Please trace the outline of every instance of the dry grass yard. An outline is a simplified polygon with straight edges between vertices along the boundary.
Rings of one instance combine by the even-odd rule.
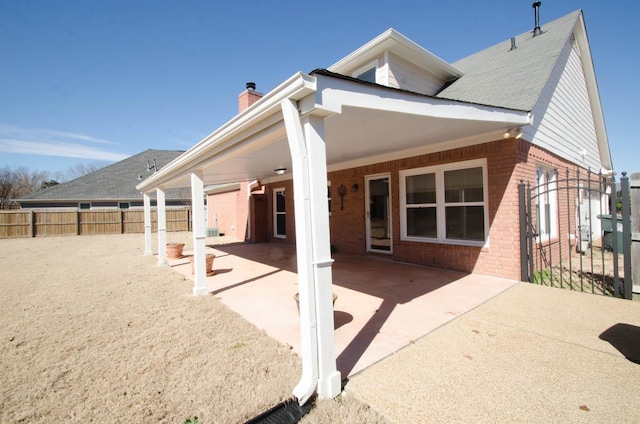
[[[155,257],[143,257],[143,235],[80,236],[0,240],[0,423],[98,422],[181,423],[196,415],[201,423],[243,423],[289,396],[300,375],[300,359],[287,348],[270,338],[223,305],[213,296],[193,297],[191,293],[192,283],[167,267],[157,268]],[[349,397],[339,400],[321,402],[302,422],[382,422],[381,418],[366,406]]]

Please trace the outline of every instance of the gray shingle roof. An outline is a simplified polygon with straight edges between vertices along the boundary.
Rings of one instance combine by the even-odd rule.
[[[582,11],[578,10],[542,26],[543,34],[533,37],[531,31],[515,36],[516,49],[510,51],[511,41],[507,40],[451,64],[465,73],[463,76],[437,94],[437,97],[444,98],[526,111],[532,110],[552,72],[561,51],[570,37]]]
[[[154,170],[147,171],[147,164],[156,162],[158,168],[161,168],[179,156],[184,151],[156,150],[149,149],[143,152],[68,182],[53,186],[46,189],[37,191],[27,196],[17,199],[18,202],[41,201],[60,201],[64,200],[79,201],[106,200],[142,200],[142,194],[135,188],[140,182],[153,174]],[[166,199],[180,199],[185,198],[184,192],[177,190],[167,190]],[[142,180],[138,180],[139,176],[142,176]]]

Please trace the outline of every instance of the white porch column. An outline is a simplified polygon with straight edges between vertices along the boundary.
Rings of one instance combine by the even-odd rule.
[[[324,118],[313,116],[309,116],[303,119],[304,133],[307,150],[307,165],[309,170],[310,200],[313,225],[311,227],[314,278],[315,282],[319,370],[318,391],[319,397],[332,398],[338,395],[341,390],[341,377],[336,367],[332,278],[332,267],[333,261],[331,257],[330,240],[329,215],[327,197],[327,167],[324,125]]]
[[[156,189],[157,195],[157,215],[158,237],[158,266],[162,266],[167,265],[166,242],[166,216],[165,193],[164,188],[160,187]]]
[[[204,200],[204,186],[201,172],[195,172],[191,174],[192,215],[192,219],[194,255],[194,280],[193,295],[204,295],[208,293],[206,281],[205,244],[206,238]]]
[[[293,391],[300,404],[304,404],[317,388],[320,397],[336,397],[340,392],[340,374],[336,369],[335,361],[331,269],[332,260],[330,255],[328,208],[326,197],[327,177],[323,119],[314,117],[306,118],[304,122],[304,130],[295,102],[286,99],[281,105],[292,159],[294,196],[297,261],[299,293],[302,363],[302,378]]]
[[[145,250],[144,255],[148,256],[152,254],[152,232],[151,209],[151,204],[150,197],[148,193],[143,193],[144,217]]]

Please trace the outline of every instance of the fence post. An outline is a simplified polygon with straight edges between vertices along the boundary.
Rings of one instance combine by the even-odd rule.
[[[622,208],[623,240],[624,268],[624,299],[632,299],[632,286],[631,263],[631,232],[630,209],[630,204],[629,177],[627,177],[626,172],[622,172],[621,183]]]
[[[632,234],[631,251],[631,267],[632,289],[633,293],[640,293],[640,173],[632,173],[630,181],[631,211],[631,230]]]
[[[520,254],[521,276],[521,281],[526,282],[529,280],[527,247],[526,220],[525,190],[525,185],[523,180],[520,180],[518,187],[518,194],[520,230]]]
[[[31,210],[33,211],[30,211],[30,225],[31,237],[36,237],[36,220],[35,211]]]

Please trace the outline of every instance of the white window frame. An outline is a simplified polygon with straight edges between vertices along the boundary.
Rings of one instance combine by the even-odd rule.
[[[277,211],[277,199],[278,193],[286,194],[284,186],[280,188],[273,189],[273,237],[275,238],[286,239],[286,202],[285,205],[285,211]],[[278,227],[277,222],[278,215],[285,215],[285,225],[284,234],[278,234],[277,231]],[[284,196],[286,200],[286,195]]]
[[[375,71],[375,79],[374,83],[378,83],[378,74],[379,64],[377,59],[359,68],[352,73],[352,77],[359,79],[359,76],[372,69],[376,70]]]
[[[400,222],[401,232],[400,236],[401,240],[445,244],[484,247],[489,247],[489,242],[488,183],[487,162],[486,158],[432,166],[399,171],[400,183]],[[445,202],[445,190],[444,173],[447,171],[459,170],[482,167],[483,183],[483,200],[480,202],[456,202],[457,205],[463,206],[482,206],[484,214],[484,230],[485,240],[481,241],[452,239],[446,239],[446,206],[451,205]],[[437,234],[436,238],[432,238],[412,236],[407,236],[406,177],[431,173],[435,174],[436,186],[436,214]]]
[[[553,168],[542,165],[536,165],[536,186],[539,191],[541,189],[547,192],[536,197],[537,231],[537,242],[542,243],[558,237],[558,221],[557,217],[558,213],[557,186],[557,172]],[[541,212],[541,206],[547,204],[548,201],[549,207],[549,216]],[[548,223],[549,233],[546,229]]]

